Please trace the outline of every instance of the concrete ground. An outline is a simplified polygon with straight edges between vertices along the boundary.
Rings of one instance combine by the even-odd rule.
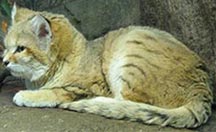
[[[3,86],[0,95],[0,132],[198,132],[212,132],[216,131],[216,110],[213,111],[213,115],[207,124],[203,125],[203,126],[196,129],[178,129],[167,127],[162,127],[154,125],[146,125],[139,123],[120,120],[107,119],[101,116],[84,113],[79,113],[60,109],[48,108],[33,108],[19,107],[15,106],[12,102],[12,97],[18,90],[23,89],[23,85],[19,81],[15,80],[8,80]]]

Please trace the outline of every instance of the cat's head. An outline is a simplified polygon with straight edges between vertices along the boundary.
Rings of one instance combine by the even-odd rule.
[[[21,9],[17,10],[16,6],[14,6],[12,12],[12,25],[9,29],[4,41],[5,47],[3,58],[3,62],[7,68],[11,71],[12,75],[23,78],[26,78],[32,81],[38,80],[42,76],[46,73],[49,68],[50,64],[52,63],[49,57],[48,52],[50,48],[52,41],[52,33],[50,24],[48,20],[37,12],[32,11],[25,9]]]

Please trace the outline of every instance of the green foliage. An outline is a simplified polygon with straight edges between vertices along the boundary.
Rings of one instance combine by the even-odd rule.
[[[12,9],[8,1],[9,0],[1,0],[0,5],[0,10],[2,15],[8,18],[10,18],[11,13],[11,9]]]

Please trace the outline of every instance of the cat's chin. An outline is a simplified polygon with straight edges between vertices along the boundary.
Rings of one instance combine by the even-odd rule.
[[[15,77],[17,77],[25,79],[26,78],[23,73],[10,71],[11,74]]]
[[[35,81],[39,80],[43,75],[44,77],[44,74],[48,71],[48,67],[46,66],[37,66],[37,68],[33,67],[30,68],[26,66],[15,64],[12,64],[8,65],[7,69],[10,71],[13,76],[21,78],[30,80],[31,81]]]
[[[22,78],[23,79],[27,79],[31,81],[31,82],[36,81],[40,79],[41,76],[42,78],[42,75],[35,75],[37,76],[33,75],[28,75],[24,73],[19,72],[15,72],[11,71],[11,74],[15,77]]]

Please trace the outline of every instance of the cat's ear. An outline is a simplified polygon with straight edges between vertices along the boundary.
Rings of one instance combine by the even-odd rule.
[[[27,19],[35,14],[35,12],[26,8],[22,8],[17,6],[15,2],[14,4],[11,11],[11,17],[12,25],[13,25],[18,22],[21,21],[27,20]]]
[[[52,33],[50,25],[48,21],[42,16],[38,14],[39,15],[36,15],[30,20],[31,28],[33,32],[38,38],[40,43],[38,45],[41,50],[43,50],[47,51],[49,49],[50,43],[52,39]]]
[[[40,15],[36,15],[29,21],[31,22],[32,30],[39,38],[50,37],[52,36],[52,34],[49,22],[42,16]]]
[[[12,26],[15,22],[15,18],[17,14],[17,7],[15,2],[11,11],[11,14]]]

